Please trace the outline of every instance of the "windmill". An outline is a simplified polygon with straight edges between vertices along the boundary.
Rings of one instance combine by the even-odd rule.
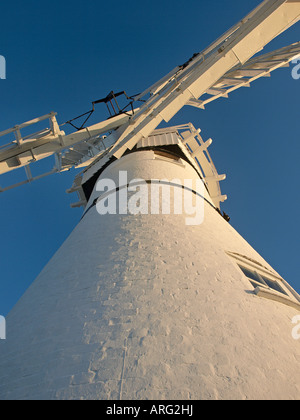
[[[212,101],[226,97],[232,92],[270,74],[275,70],[286,66],[300,55],[300,42],[267,54],[257,55],[271,40],[300,20],[300,1],[267,0],[206,49],[172,71],[141,94],[131,97],[124,92],[110,92],[107,97],[93,103],[93,108],[79,119],[68,121],[76,131],[66,136],[53,112],[0,133],[0,138],[15,136],[0,147],[0,175],[24,167],[26,178],[22,182],[1,187],[3,192],[53,173],[66,171],[73,167],[81,169],[69,191],[78,193],[79,201],[73,206],[84,206],[81,222],[14,309],[7,320],[8,340],[0,345],[0,399],[123,399],[296,398],[299,394],[299,347],[291,335],[291,320],[300,306],[300,297],[292,288],[228,223],[228,216],[221,211],[221,204],[227,197],[221,193],[220,182],[226,178],[217,172],[208,150],[212,140],[205,141],[192,124],[160,128],[162,122],[168,123],[184,105],[204,109]],[[187,225],[183,214],[130,214],[123,212],[100,215],[97,211],[103,200],[124,190],[132,180],[143,179],[147,185],[167,179],[172,180],[172,195],[188,179],[198,182],[198,187],[189,189],[190,195],[201,197],[205,219],[199,226]],[[110,113],[109,119],[92,126],[86,126],[98,103],[106,104]],[[33,177],[31,169],[35,162],[53,156],[56,164],[51,171]],[[103,192],[98,183],[106,179],[113,181],[117,188]],[[39,131],[34,130],[34,126],[48,120],[50,127]],[[118,184],[121,171],[127,174],[126,183]],[[33,134],[23,136],[22,132],[30,127]]]

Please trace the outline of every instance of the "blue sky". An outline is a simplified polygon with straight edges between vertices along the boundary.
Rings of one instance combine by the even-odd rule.
[[[58,113],[58,122],[62,123],[90,109],[90,103],[105,96],[111,90],[125,90],[131,95],[138,93],[204,48],[259,4],[261,0],[213,0],[209,1],[193,0],[109,1],[43,1],[12,1],[1,4],[0,27],[0,55],[5,56],[7,63],[7,80],[0,80],[0,131],[54,110]],[[222,190],[229,198],[222,209],[231,216],[231,223],[299,293],[300,287],[298,263],[299,255],[299,226],[298,211],[300,200],[298,181],[300,176],[299,163],[300,150],[298,129],[300,82],[292,79],[290,69],[282,69],[274,73],[271,79],[258,80],[250,89],[243,89],[231,94],[230,98],[214,102],[204,111],[186,107],[171,121],[170,125],[192,122],[197,128],[201,128],[204,139],[213,138],[214,142],[210,151],[219,173],[227,173],[227,179],[222,185]],[[64,193],[71,186],[76,170],[44,179],[32,184],[0,195],[1,268],[0,277],[0,314],[5,316],[32,282],[79,221],[82,211],[71,209],[69,204],[77,199]],[[266,47],[266,52],[300,41],[299,23]],[[107,116],[105,107],[98,107],[92,122],[104,120]],[[19,176],[12,173],[10,181]]]

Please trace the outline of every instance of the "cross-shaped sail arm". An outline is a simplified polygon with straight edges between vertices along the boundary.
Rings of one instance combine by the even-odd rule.
[[[300,54],[299,43],[260,57],[252,58],[277,36],[300,20],[300,0],[265,0],[252,12],[201,53],[195,55],[183,65],[177,67],[134,99],[143,103],[141,107],[125,114],[120,113],[108,120],[68,135],[61,131],[53,113],[25,124],[0,133],[0,175],[25,166],[27,182],[31,182],[34,178],[29,167],[30,163],[52,156],[56,156],[55,172],[91,164],[97,159],[121,158],[127,149],[131,149],[141,140],[148,137],[163,121],[169,122],[184,106],[190,105],[202,108],[210,102],[220,97],[226,97],[231,92],[252,82],[261,77],[268,76],[276,69],[285,66]],[[21,130],[48,117],[50,121],[50,128],[22,138]],[[7,144],[2,144],[4,135],[15,136],[14,140]],[[111,133],[107,138],[104,147],[101,146],[103,140],[100,135]]]

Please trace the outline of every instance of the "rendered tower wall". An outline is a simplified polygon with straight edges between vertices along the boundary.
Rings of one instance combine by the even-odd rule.
[[[237,253],[255,261],[274,273],[272,268],[221,216],[210,204],[206,196],[204,222],[199,226],[186,226],[185,215],[98,215],[95,205],[88,212],[7,318],[7,341],[0,341],[0,399],[264,399],[298,399],[300,394],[300,345],[291,337],[292,319],[298,311],[284,304],[256,296],[250,283],[227,252]],[[187,163],[181,166],[167,159],[156,162],[150,151],[130,154],[105,170],[101,176],[118,178],[119,170],[127,169],[131,177],[146,179],[161,179],[174,174],[181,178],[198,177],[193,168]],[[100,194],[95,191],[89,204]]]

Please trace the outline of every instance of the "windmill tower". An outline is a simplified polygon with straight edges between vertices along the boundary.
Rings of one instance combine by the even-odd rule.
[[[53,113],[5,131],[0,136],[15,135],[15,140],[0,148],[0,175],[24,166],[27,178],[23,183],[34,181],[29,165],[50,156],[55,155],[55,167],[52,172],[61,172],[72,167],[83,168],[69,192],[77,192],[80,200],[75,206],[84,206],[84,213],[79,224],[7,318],[7,341],[0,341],[0,399],[299,399],[300,355],[299,343],[292,338],[292,320],[300,308],[300,297],[290,286],[228,223],[228,218],[221,210],[221,204],[227,197],[221,194],[220,183],[226,176],[218,174],[208,150],[212,140],[204,141],[192,124],[158,129],[162,121],[168,122],[185,104],[202,109],[209,103],[255,81],[288,64],[300,54],[300,43],[267,54],[251,58],[275,37],[300,19],[300,1],[267,0],[203,52],[196,55],[138,96],[129,98],[124,92],[112,93],[102,100],[112,112],[108,120],[87,128],[83,125],[68,136],[61,129]],[[22,129],[49,119],[50,128],[26,137],[22,136]],[[126,96],[128,107],[119,106],[121,94]],[[177,205],[186,201],[192,203],[190,207]],[[154,191],[162,191],[153,201]],[[175,205],[166,210],[167,201]]]

